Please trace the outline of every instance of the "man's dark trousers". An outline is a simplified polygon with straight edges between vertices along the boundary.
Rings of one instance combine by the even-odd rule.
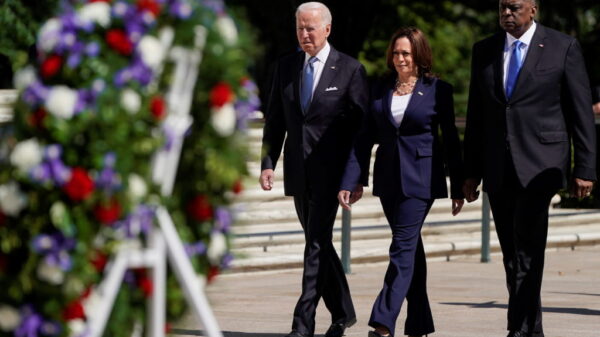
[[[308,188],[302,196],[294,196],[295,207],[305,235],[304,266],[303,276],[302,293],[295,307],[292,329],[312,337],[314,333],[316,308],[321,297],[332,316],[332,323],[345,323],[356,317],[348,285],[343,268],[332,242],[332,232],[339,204],[334,190],[330,193],[314,193]]]
[[[543,337],[541,306],[541,290],[545,252],[548,228],[548,211],[552,197],[557,193],[559,188],[556,183],[556,174],[561,175],[559,171],[546,171],[535,178],[527,187],[523,187],[516,176],[514,165],[507,150],[504,167],[503,182],[498,190],[488,193],[497,233],[503,255],[507,286],[509,292],[508,315],[508,330],[526,332],[536,337]]]

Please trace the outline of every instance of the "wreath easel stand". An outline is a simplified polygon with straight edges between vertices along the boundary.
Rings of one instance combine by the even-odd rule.
[[[90,337],[101,337],[127,269],[136,268],[147,268],[151,270],[151,278],[154,284],[152,296],[148,299],[148,318],[146,331],[148,337],[161,337],[165,336],[167,258],[183,290],[189,305],[204,327],[207,337],[223,337],[204,293],[203,284],[195,272],[169,213],[164,206],[158,206],[155,211],[158,226],[154,226],[148,237],[148,247],[137,249],[123,249],[119,251],[108,266],[103,280],[98,287],[98,292],[102,299],[94,317],[88,317],[88,332]],[[197,26],[195,30],[196,39],[194,49],[187,49],[178,46],[171,49],[168,56],[175,65],[174,79],[167,95],[167,105],[169,113],[163,125],[174,134],[171,146],[157,152],[153,161],[153,181],[160,186],[162,195],[168,197],[172,192],[185,133],[194,121],[190,115],[190,109],[207,33],[205,27]],[[160,41],[168,47],[173,37],[162,35]]]

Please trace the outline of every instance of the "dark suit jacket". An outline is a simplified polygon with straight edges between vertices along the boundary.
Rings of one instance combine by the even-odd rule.
[[[368,103],[368,91],[364,67],[356,60],[336,50],[332,46],[308,110],[303,114],[299,99],[300,84],[305,53],[299,52],[281,59],[274,75],[273,85],[267,107],[263,138],[263,150],[262,169],[275,169],[286,136],[284,151],[284,187],[286,195],[298,196],[305,192],[308,186],[313,192],[337,194],[344,166],[363,115]]]
[[[594,104],[599,103],[600,103],[600,85],[598,85],[592,88],[592,96],[593,102]]]
[[[510,101],[505,96],[503,82],[503,52],[505,41],[505,32],[501,32],[475,44],[473,48],[470,90],[465,137],[465,163],[466,177],[478,179],[483,178],[484,190],[494,193],[502,183],[506,150],[510,152],[518,178],[522,186],[527,187],[537,177],[546,176],[544,183],[557,188],[565,187],[566,177],[570,172],[571,140],[574,148],[574,161],[573,176],[588,180],[596,180],[595,162],[596,158],[594,121],[590,88],[580,46],[574,38],[538,24]]]
[[[445,198],[447,195],[444,162],[449,170],[451,182],[451,197],[457,199],[464,198],[461,191],[462,181],[462,160],[459,139],[454,121],[453,90],[450,84],[435,78],[421,78],[417,82],[401,123],[399,127],[391,115],[391,105],[394,83],[394,79],[386,79],[373,88],[370,103],[370,111],[366,117],[346,167],[341,189],[352,191],[358,183],[366,186],[368,182],[371,151],[374,144],[379,143],[374,166],[373,193],[378,196],[399,195],[400,189],[404,196],[424,199]],[[442,132],[443,147],[439,140],[440,127]]]

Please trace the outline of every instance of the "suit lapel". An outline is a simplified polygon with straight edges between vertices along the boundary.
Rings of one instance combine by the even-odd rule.
[[[394,88],[394,87],[391,80],[385,87],[385,96],[384,94],[382,103],[383,107],[382,112],[392,124],[395,128],[398,128],[399,126],[393,117],[391,110],[391,105],[393,96]]]
[[[302,77],[305,54],[302,50],[298,55],[294,66],[296,70],[294,73],[293,83],[294,101],[296,102],[297,108],[296,110],[302,115],[302,108],[300,103],[300,99],[301,81]]]
[[[412,95],[406,108],[404,116],[403,121],[406,120],[407,115],[413,113],[420,105],[423,99],[428,93],[429,85],[425,83],[423,77],[420,77],[415,84]]]
[[[544,43],[546,36],[545,31],[543,25],[537,24],[536,30],[533,36],[529,47],[527,53],[524,63],[520,71],[511,100],[518,98],[519,94],[519,88],[524,85],[524,82],[527,82],[529,77],[531,76],[538,62],[543,55],[544,47]]]
[[[494,51],[493,52],[494,58],[493,62],[494,76],[494,83],[495,93],[499,100],[506,103],[506,97],[503,80],[504,76],[504,49],[505,45],[506,33],[502,32],[498,36]]]
[[[317,102],[325,91],[325,89],[329,87],[335,77],[336,77],[339,70],[337,65],[338,57],[339,59],[338,53],[332,46],[329,54],[322,70],[320,79],[314,91],[312,99],[306,115],[312,114],[314,110],[313,106],[318,106]]]

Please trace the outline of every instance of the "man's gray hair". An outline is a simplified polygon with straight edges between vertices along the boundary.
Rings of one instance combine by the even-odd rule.
[[[328,7],[323,4],[324,3],[316,2],[308,2],[301,4],[297,9],[295,14],[297,19],[300,12],[302,12],[310,10],[318,10],[321,14],[322,23],[325,25],[333,23],[332,22],[332,16]]]

